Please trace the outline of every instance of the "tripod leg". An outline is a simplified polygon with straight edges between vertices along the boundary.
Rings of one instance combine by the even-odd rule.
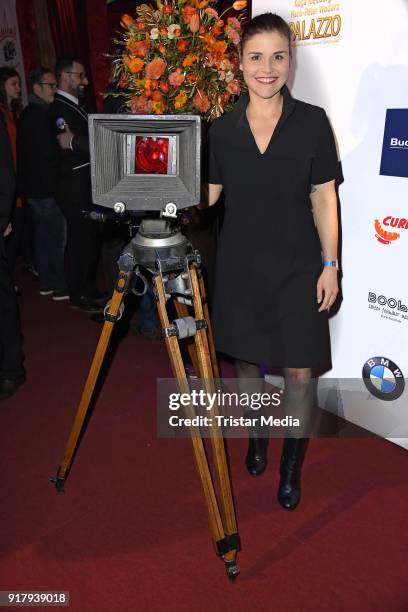
[[[190,358],[195,372],[198,377],[199,375],[199,368],[198,363],[197,354],[194,341],[192,338],[187,338],[185,341]],[[185,317],[189,315],[189,311],[187,306],[177,301],[177,299],[173,299],[174,306],[178,316],[181,318]]]
[[[71,466],[72,460],[78,441],[89,407],[92,396],[108,345],[114,324],[118,317],[118,313],[132,272],[120,272],[118,277],[117,284],[110,303],[109,308],[105,315],[105,322],[101,334],[85,385],[70,434],[67,442],[63,458],[55,477],[50,480],[54,482],[58,491],[62,491],[67,474]]]
[[[199,268],[197,274],[200,294],[204,317],[207,323],[207,335],[210,353],[211,357],[211,361],[214,377],[215,379],[219,379],[220,375],[218,363],[210,318],[207,298],[206,295],[204,280],[202,272]]]
[[[218,543],[225,540],[224,530],[220,513],[210,472],[202,438],[198,427],[191,427],[190,430],[196,464],[203,490],[209,518],[210,526],[215,547],[219,548]],[[173,373],[178,382],[179,389],[181,393],[190,393],[190,389],[186,375],[177,338],[173,336],[170,337],[166,336],[165,339]],[[158,298],[158,313],[163,329],[167,329],[170,324],[166,309],[165,295],[162,281],[159,276],[155,276],[154,280],[156,291]],[[191,405],[186,407],[187,417],[194,418],[195,412]]]
[[[227,571],[231,578],[233,575],[235,560],[239,547],[239,536],[237,530],[234,505],[224,442],[220,428],[215,425],[211,429],[212,434],[211,439],[212,448],[220,489],[224,519],[226,537],[232,542],[236,543],[236,546],[231,548],[223,557],[227,565]],[[211,363],[210,351],[205,329],[199,329],[196,334],[195,339],[200,368],[200,376],[204,383],[207,392],[215,394],[215,388]],[[201,294],[197,277],[196,269],[192,266],[191,272],[193,295],[193,299],[196,319],[203,319],[203,309],[201,301]],[[216,418],[212,422],[216,424]]]

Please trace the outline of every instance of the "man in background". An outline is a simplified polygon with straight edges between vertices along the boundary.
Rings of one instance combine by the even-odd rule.
[[[36,259],[39,275],[41,295],[51,295],[53,300],[64,300],[69,299],[64,270],[65,220],[56,200],[57,177],[59,149],[55,135],[50,123],[49,108],[54,99],[57,83],[54,73],[48,68],[41,67],[32,71],[29,76],[30,93],[28,105],[21,114],[17,131],[17,184],[18,194],[26,199],[33,213]]]
[[[25,380],[25,372],[22,364],[23,360],[21,337],[18,309],[14,286],[5,253],[4,234],[10,231],[9,219],[15,195],[15,180],[10,143],[3,119],[0,115],[0,400],[11,397]]]
[[[88,83],[85,69],[81,61],[74,58],[62,58],[57,61],[55,70],[58,81],[58,89],[50,109],[52,123],[56,131],[59,144],[61,148],[58,163],[57,200],[67,222],[67,245],[68,283],[71,305],[88,312],[98,312],[101,307],[95,302],[100,296],[96,290],[96,274],[101,244],[101,235],[98,222],[93,220],[87,215],[92,209],[88,125],[87,111],[80,105],[80,100]]]

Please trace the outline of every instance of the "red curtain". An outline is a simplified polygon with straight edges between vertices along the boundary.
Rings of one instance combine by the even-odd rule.
[[[52,33],[57,57],[68,56],[87,57],[88,52],[87,45],[86,18],[84,20],[85,12],[83,5],[87,3],[76,0],[48,0],[48,8],[50,25]]]
[[[24,64],[26,76],[28,76],[29,72],[39,64],[39,52],[37,42],[35,17],[32,3],[25,0],[17,0],[16,5],[16,12],[19,30],[21,44]]]
[[[110,60],[105,56],[109,52],[110,42],[110,38],[108,26],[108,18],[106,0],[88,0],[84,3],[86,6],[86,10],[89,51],[89,60],[91,72],[93,76],[93,80],[97,110],[102,111],[103,95],[106,90],[110,75]]]
[[[107,60],[104,55],[109,51],[109,38],[107,18],[106,0],[53,0],[48,0],[49,19],[57,57],[68,56],[74,56],[82,59],[88,74],[90,85],[87,92],[87,100],[90,111],[95,107],[100,110],[102,102],[102,93],[105,92],[109,74],[109,68]]]

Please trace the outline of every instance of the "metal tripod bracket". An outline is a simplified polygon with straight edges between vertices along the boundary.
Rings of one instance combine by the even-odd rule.
[[[183,339],[195,336],[198,330],[207,328],[207,323],[205,319],[196,320],[190,316],[185,317],[176,319],[173,321],[173,325],[169,326],[164,329],[164,336],[169,337],[175,336],[180,339]]]
[[[241,545],[240,538],[239,534],[236,532],[232,534],[225,534],[225,537],[222,539],[217,541],[216,544],[218,554],[222,557],[229,552],[234,550],[237,551],[241,550]]]

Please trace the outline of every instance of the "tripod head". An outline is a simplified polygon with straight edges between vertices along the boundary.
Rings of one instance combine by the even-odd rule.
[[[193,293],[189,266],[192,264],[199,267],[201,262],[200,256],[180,229],[175,210],[171,209],[171,218],[155,218],[143,219],[138,231],[121,253],[118,263],[120,271],[131,272],[136,270],[135,274],[140,277],[146,282],[143,275],[139,273],[139,265],[145,268],[155,275],[160,275],[164,285],[166,300],[172,295],[177,295],[177,299],[186,304],[191,305],[190,297]],[[166,217],[169,212],[169,205],[162,214]]]

